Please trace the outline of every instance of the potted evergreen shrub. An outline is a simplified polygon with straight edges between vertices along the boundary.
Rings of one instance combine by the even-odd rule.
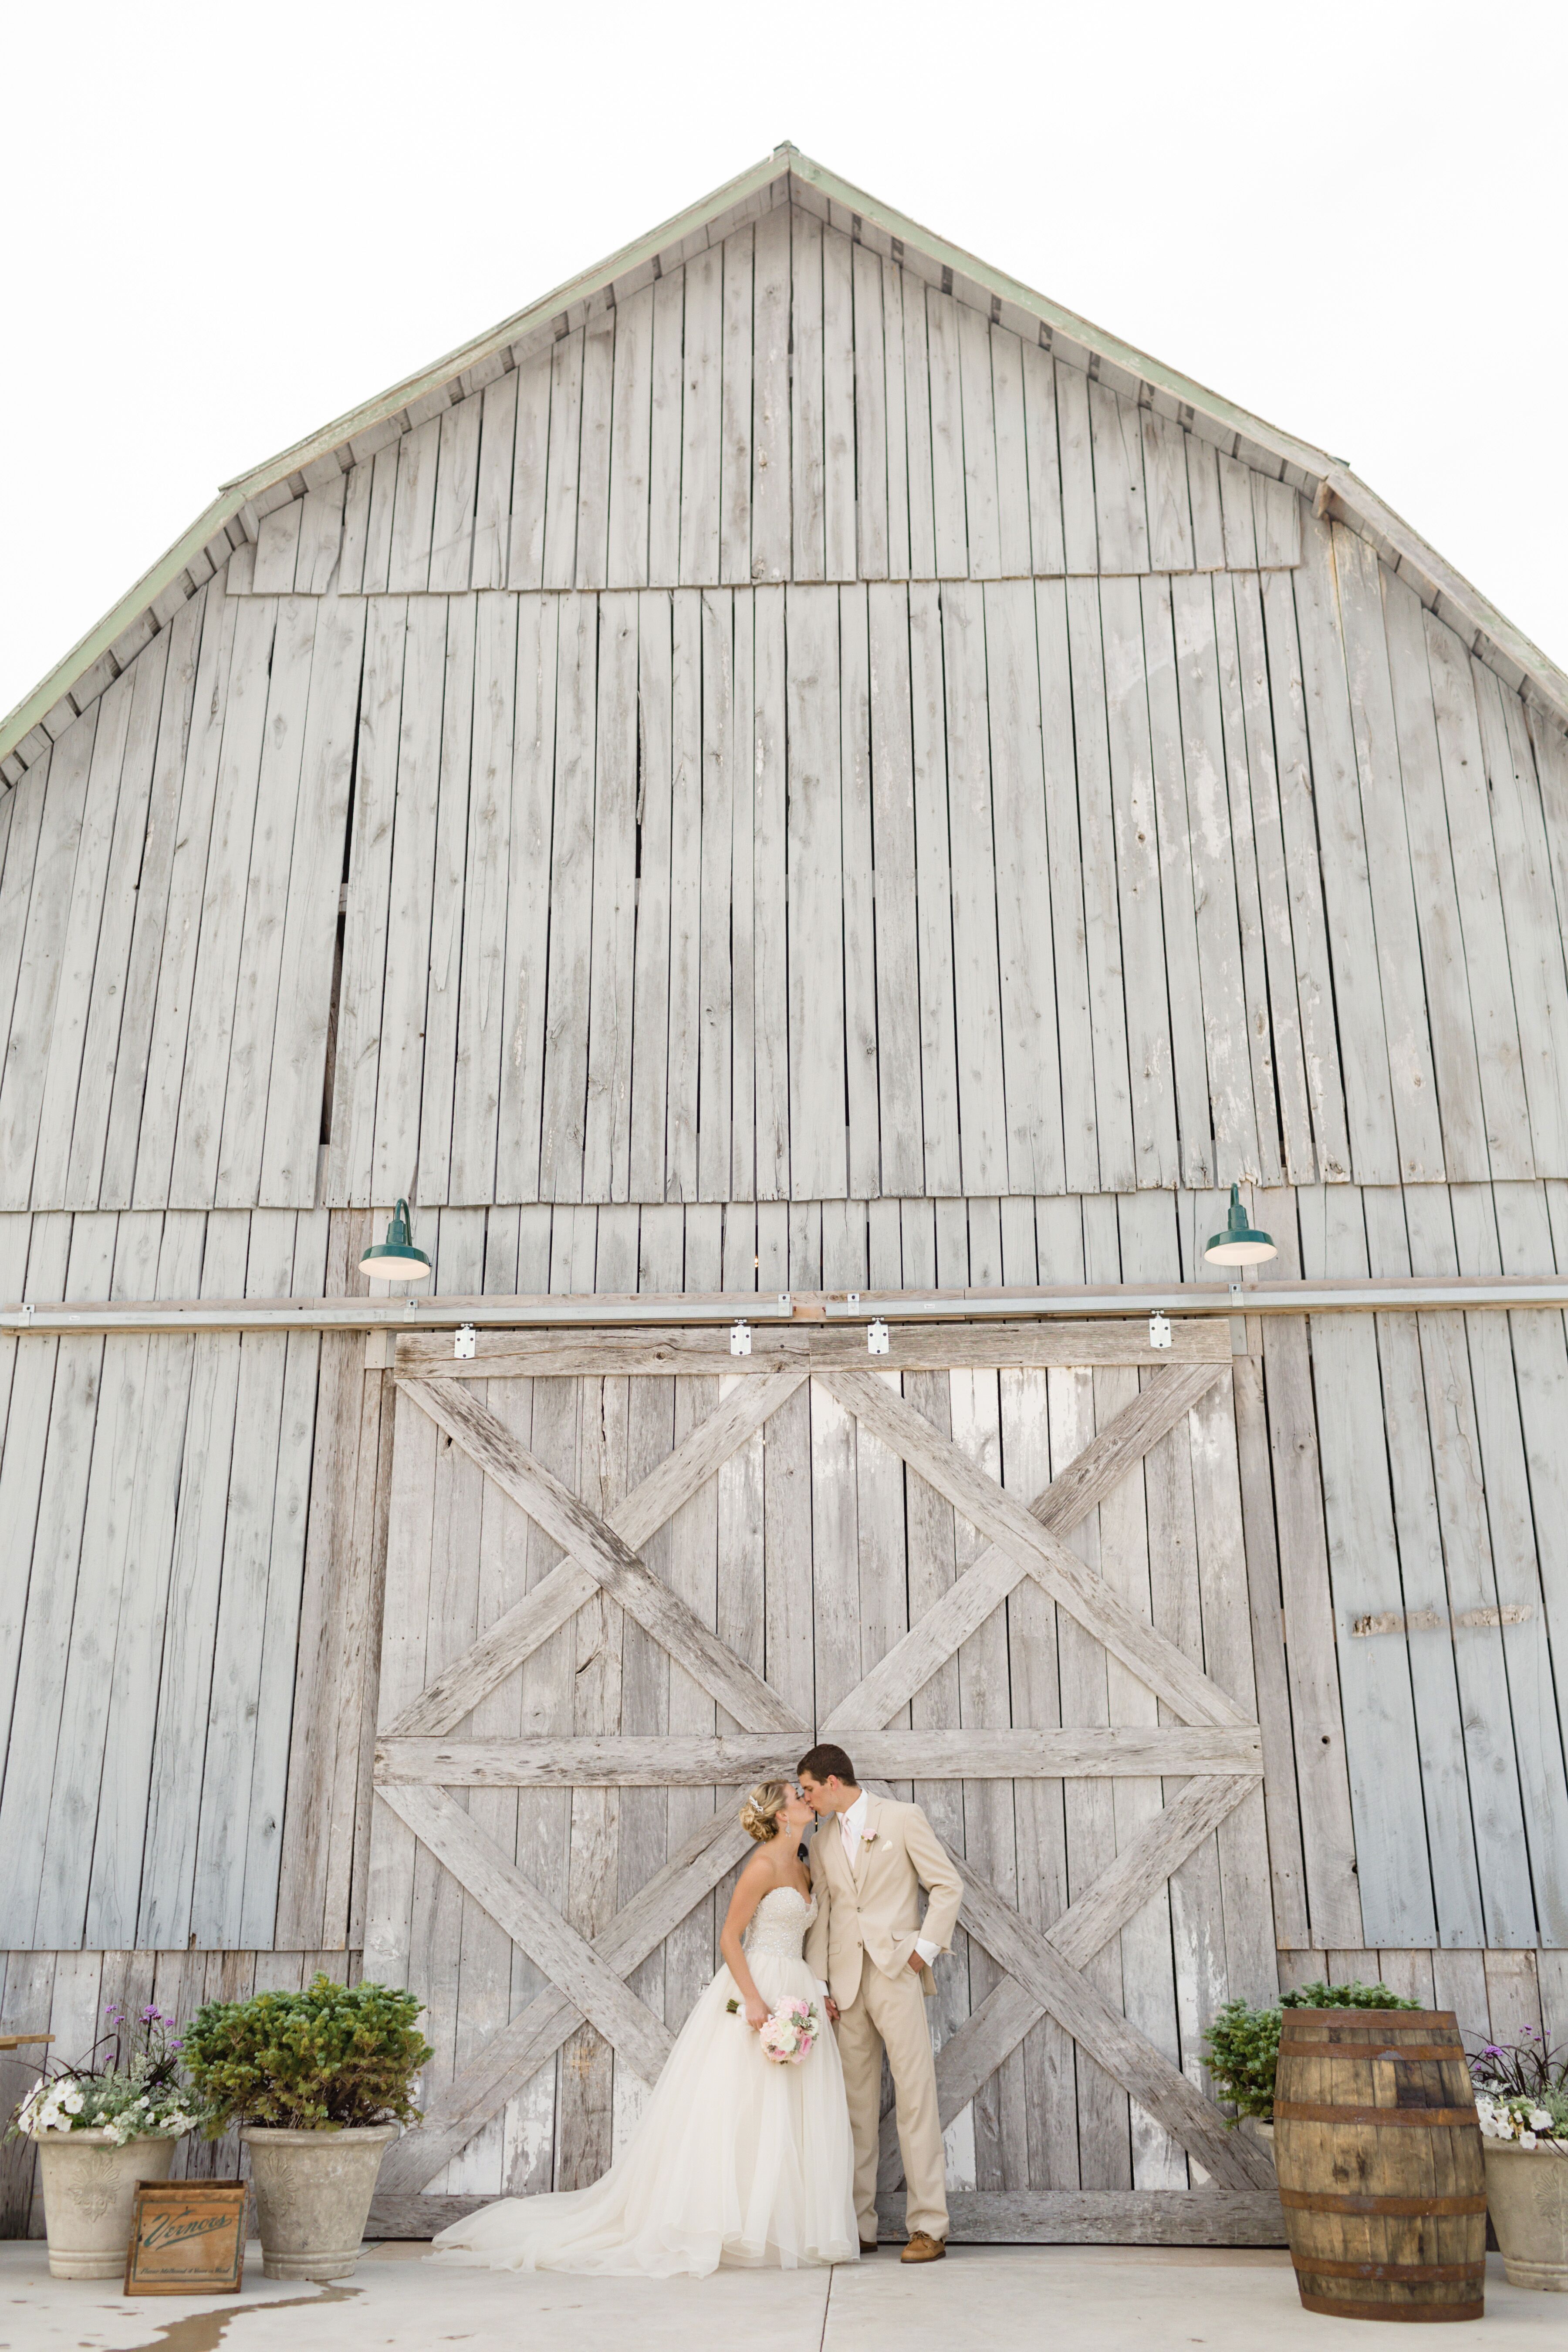
[[[266,2273],[268,2277],[328,2281],[349,2275],[355,2267],[384,2151],[403,2123],[418,2117],[413,2101],[420,2071],[434,2053],[416,2026],[421,2005],[411,1994],[370,1982],[343,1987],[320,1973],[303,1992],[266,1992],[241,2002],[207,2004],[194,2020],[186,2037],[191,2076],[209,2105],[211,2137],[237,2123],[249,2155]]]
[[[205,2121],[205,2109],[179,2075],[180,2039],[170,2031],[174,2021],[150,2003],[133,2021],[113,2002],[103,2012],[109,2029],[80,2064],[47,2068],[13,2116],[7,2137],[32,2139],[39,2152],[50,2272],[57,2277],[106,2279],[123,2275],[138,2182],[168,2179],[177,2138]]]
[[[1533,2029],[1526,2028],[1523,2040],[1512,2045],[1488,2043],[1471,2062],[1485,2163],[1488,2208],[1510,2284],[1527,2288],[1568,2293],[1568,2053],[1552,2051]]]
[[[1320,1981],[1284,1993],[1279,2004],[1256,2008],[1237,1999],[1222,2006],[1205,2035],[1208,2070],[1219,2099],[1235,2106],[1232,2127],[1248,2118],[1260,2137],[1272,2141],[1275,2080],[1283,2009],[1303,2007],[1323,2009],[1419,2010],[1420,2003],[1399,1996],[1381,1982],[1371,1986],[1357,1982],[1331,1985]]]

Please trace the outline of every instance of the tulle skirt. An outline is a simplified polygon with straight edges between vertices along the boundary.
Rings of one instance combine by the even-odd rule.
[[[821,2028],[812,2052],[795,2066],[769,2062],[742,2015],[726,2011],[738,1988],[724,1966],[701,1995],[677,2041],[633,2137],[616,2164],[590,2189],[496,2201],[441,2232],[433,2242],[435,2259],[480,2267],[658,2276],[708,2275],[719,2267],[815,2266],[858,2258],[852,2142],[837,2047],[805,1962],[760,1953],[748,1958],[759,1992],[772,2008],[791,1993],[816,2002]]]

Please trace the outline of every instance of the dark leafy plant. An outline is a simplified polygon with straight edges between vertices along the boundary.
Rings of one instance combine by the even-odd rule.
[[[235,2124],[300,2129],[339,2129],[418,2119],[413,2101],[418,2074],[434,2053],[416,2028],[421,2005],[412,1994],[371,1982],[343,1987],[320,1973],[303,1992],[267,1992],[242,2002],[208,2003],[185,2032],[185,2056],[192,2079],[211,2108],[210,2137]]]
[[[1231,2126],[1247,2116],[1264,2121],[1272,2120],[1277,2063],[1283,2010],[1304,2007],[1415,2011],[1421,2004],[1398,1995],[1381,1983],[1370,1986],[1358,1982],[1331,1986],[1320,1981],[1284,1993],[1279,2005],[1257,2008],[1237,1999],[1219,2010],[1205,2036],[1207,2065],[1218,2096],[1237,2109]]]

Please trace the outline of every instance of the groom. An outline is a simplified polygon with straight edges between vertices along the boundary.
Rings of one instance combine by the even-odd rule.
[[[936,1990],[930,1963],[949,1948],[963,1893],[958,1874],[921,1810],[860,1790],[847,1753],[834,1744],[813,1746],[796,1766],[800,1789],[822,1825],[812,1845],[810,1874],[818,1909],[805,1943],[805,1958],[825,1989],[828,2016],[836,2026],[854,2140],[855,2193],[862,2252],[876,2250],[881,2057],[885,2047],[896,2093],[896,2116],[907,2191],[905,2263],[942,2259],[949,2226],[934,2063],[923,2000]],[[929,1897],[922,1923],[917,1895],[923,1885]]]

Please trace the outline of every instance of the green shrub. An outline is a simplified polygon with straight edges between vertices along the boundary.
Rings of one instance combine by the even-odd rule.
[[[412,2100],[419,2071],[434,2054],[416,2026],[421,2005],[411,1994],[367,1981],[347,1988],[320,1973],[303,1992],[266,1992],[244,2001],[208,2003],[185,2032],[184,2055],[190,2076],[212,2110],[207,2134],[215,2137],[234,2123],[288,2128],[349,2128],[419,2117]]]
[[[1397,1995],[1382,1983],[1370,1986],[1357,1982],[1332,1986],[1318,1981],[1283,1994],[1278,2006],[1255,2008],[1237,1999],[1220,2009],[1205,2036],[1208,2067],[1217,2096],[1237,2109],[1233,2123],[1249,2116],[1265,2121],[1272,2119],[1276,2071],[1283,2009],[1299,2007],[1417,2011],[1420,2003]]]

